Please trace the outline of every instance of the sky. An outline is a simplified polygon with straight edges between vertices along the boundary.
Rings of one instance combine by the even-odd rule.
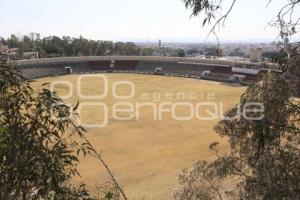
[[[191,10],[186,9],[182,0],[25,0],[0,0],[0,36],[7,37],[11,34],[15,34],[19,36],[27,34],[32,32],[39,33],[43,36],[48,36],[52,35],[77,37],[81,35],[89,39],[121,41],[148,42],[158,41],[159,39],[170,42],[205,42],[209,31],[209,27],[202,28],[202,17],[190,18]],[[279,9],[287,0],[275,0],[272,4],[267,7],[268,0],[238,0],[224,26],[218,32],[221,41],[231,41],[235,42],[248,41],[252,42],[259,41],[269,41],[278,40],[278,30],[267,25],[276,15]],[[227,7],[222,8],[225,13]],[[232,0],[224,0],[228,3]],[[209,40],[215,40],[211,36]]]

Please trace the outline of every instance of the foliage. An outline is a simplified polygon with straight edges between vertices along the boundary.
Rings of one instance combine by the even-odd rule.
[[[277,15],[277,17],[274,21],[269,24],[279,29],[281,31],[279,32],[281,37],[286,39],[296,34],[299,29],[300,16],[295,14],[300,11],[296,9],[298,9],[299,8],[300,0],[289,0],[284,2],[285,4],[280,10]],[[269,5],[272,1],[274,0],[269,0]]]
[[[228,54],[230,55],[228,56],[234,56],[245,57],[246,56],[245,53],[242,52],[241,48],[236,48]],[[265,56],[264,56],[262,57],[267,57]]]
[[[70,119],[60,120],[59,118],[70,115],[71,110],[57,96],[47,89],[43,89],[35,97],[33,91],[28,82],[22,83],[23,79],[16,71],[10,67],[2,66],[0,73],[0,124],[1,128],[0,133],[0,178],[1,176],[0,185],[2,199],[36,199],[48,197],[55,197],[55,199],[62,199],[67,195],[68,197],[74,195],[78,191],[67,188],[65,184],[74,176],[79,175],[76,167],[79,161],[76,156],[76,151],[80,151],[89,152],[89,148],[86,144],[78,142],[75,137],[82,137],[83,133],[82,129],[74,124]]]
[[[199,161],[194,164],[193,168],[184,170],[179,177],[180,187],[174,191],[174,195],[175,199],[199,199],[199,195],[204,199],[300,199],[300,102],[299,98],[300,90],[300,70],[299,66],[300,62],[300,47],[299,43],[288,43],[286,38],[296,33],[295,28],[298,25],[290,21],[286,23],[285,16],[289,15],[291,20],[295,5],[299,5],[300,1],[288,1],[288,4],[279,12],[277,22],[280,23],[280,33],[285,43],[285,48],[276,56],[275,61],[280,67],[281,72],[269,72],[262,74],[262,80],[248,88],[247,92],[240,98],[240,106],[234,108],[225,115],[232,118],[233,120],[224,119],[216,126],[215,130],[220,136],[228,138],[231,149],[229,153],[223,155],[219,153],[216,143],[211,145],[211,150],[215,151],[217,159],[211,162]],[[193,15],[198,15],[201,11],[208,15],[210,11],[215,12],[215,8],[219,9],[222,1],[197,0],[184,0],[187,7],[192,7],[193,11]],[[264,117],[260,120],[250,120],[243,117],[237,118],[233,118],[240,108],[242,113],[248,108],[243,106],[252,102],[264,105]],[[259,112],[253,112],[249,114],[253,117],[258,117]],[[220,18],[217,22],[218,24],[222,20],[225,18]],[[215,4],[214,8],[209,4]],[[254,105],[249,108],[255,109]]]
[[[158,49],[158,51],[159,55],[163,56],[176,57],[185,57],[185,51],[182,49],[178,48],[162,47]]]
[[[280,64],[280,66],[281,70],[285,72],[284,75],[285,79],[288,81],[289,87],[292,92],[294,96],[300,97],[300,69],[300,44],[298,41],[297,43],[289,44],[283,49],[282,50],[279,55],[276,59],[276,62]]]
[[[213,23],[213,25],[208,35],[213,34],[218,38],[216,33],[216,29],[219,25],[224,24],[228,16],[232,10],[237,0],[232,0],[232,2],[227,10],[225,14],[219,14],[223,12],[221,12],[224,8],[222,7],[224,3],[223,0],[182,0],[185,4],[186,8],[191,8],[192,10],[192,15],[190,16],[197,16],[201,13],[205,14],[204,15],[204,19],[202,23],[203,26],[209,25]]]
[[[263,52],[262,55],[263,58],[269,60],[270,62],[274,62],[274,60],[278,57],[278,53],[273,51],[265,51],[267,52]]]
[[[271,73],[264,76],[262,82],[250,87],[240,100],[243,108],[247,102],[254,102],[261,103],[265,106],[264,117],[262,120],[254,121],[250,121],[243,118],[232,120],[224,120],[220,122],[216,128],[217,134],[228,137],[231,148],[230,154],[222,155],[217,153],[218,159],[210,163],[198,162],[190,171],[185,170],[179,179],[181,185],[174,194],[177,199],[182,195],[200,193],[205,189],[205,194],[213,194],[212,200],[218,198],[218,193],[223,198],[227,195],[235,194],[235,198],[231,197],[230,199],[295,199],[300,198],[300,151],[299,147],[300,143],[300,101],[290,97],[294,91],[290,89],[289,84],[281,75]],[[227,113],[228,117],[236,116],[237,107]],[[229,189],[226,183],[231,183],[232,187]],[[204,180],[212,185],[203,184]],[[258,113],[252,113],[253,117]]]
[[[208,25],[213,25],[209,33],[210,34],[216,34],[217,29],[220,25],[224,25],[226,20],[233,9],[235,4],[238,0],[231,0],[229,4],[230,5],[227,9],[224,3],[229,1],[221,0],[182,0],[185,4],[186,8],[189,8],[193,11],[191,16],[198,16],[202,13],[204,17],[203,22],[203,26]],[[296,15],[300,0],[290,0],[286,1],[283,1],[284,6],[280,10],[277,15],[275,19],[268,24],[279,29],[279,33],[282,38],[287,38],[291,36],[296,34],[299,27],[300,18],[299,15]],[[273,0],[267,0],[261,4],[265,3],[267,6],[273,2]],[[225,9],[225,13],[223,12]]]
[[[114,182],[106,182],[106,183],[98,185],[97,184],[97,189],[98,193],[97,198],[102,200],[119,200],[121,196],[120,190],[119,189]]]
[[[183,170],[178,179],[181,186],[174,192],[174,196],[176,200],[183,200],[188,199],[195,200],[199,199],[208,200],[215,198],[218,192],[219,192],[219,188],[218,181],[216,177],[212,167],[211,166],[210,168],[208,163],[204,161],[197,161],[199,162],[195,163],[191,169],[187,169]]]
[[[26,82],[16,69],[3,63],[0,68],[0,157],[0,199],[21,199],[25,200],[30,199],[47,199],[90,200],[97,199],[90,195],[85,186],[75,187],[69,184],[70,180],[75,176],[79,176],[77,169],[79,154],[83,153],[84,155],[96,152],[84,135],[85,130],[80,126],[76,125],[69,116],[72,113],[76,114],[76,107],[72,109],[67,105],[54,93],[44,88],[40,91],[33,91],[29,82]],[[100,199],[119,199],[114,195],[120,192],[108,191],[106,195],[110,195]]]
[[[10,38],[6,39],[0,37],[0,42],[5,45],[8,45],[9,48],[19,48],[18,51],[19,57],[23,57],[22,56],[24,52],[30,52],[35,51],[39,52],[39,56],[42,58],[49,57],[57,57],[88,56],[93,56],[126,55],[128,56],[133,55],[137,55],[152,56],[153,50],[145,50],[143,51],[141,47],[138,46],[133,43],[126,43],[120,42],[114,43],[111,41],[101,41],[89,40],[81,36],[78,38],[72,38],[68,36],[61,37],[53,36],[41,38],[40,34],[36,33],[31,33],[28,35],[26,35],[20,38],[14,35],[11,35]]]

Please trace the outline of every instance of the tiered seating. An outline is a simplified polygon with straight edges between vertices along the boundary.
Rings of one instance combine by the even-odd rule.
[[[25,67],[27,68],[20,68],[18,69],[26,79],[33,79],[37,77],[35,77],[36,75],[35,69],[37,68],[31,68],[27,67],[29,68]]]
[[[228,74],[232,74],[232,68],[230,67],[226,67],[218,66],[213,68],[212,68],[211,72],[213,73]]]
[[[30,67],[25,67],[19,68],[19,70],[23,75],[24,77],[28,79],[32,79],[44,77],[49,76],[53,76],[66,74],[66,70],[64,68],[51,66],[28,66]]]
[[[251,83],[252,84],[258,81],[259,79],[257,75],[246,75],[245,79],[243,81],[247,83]]]
[[[229,81],[231,76],[231,74],[219,73],[213,73],[211,72],[208,77],[210,79],[218,81]]]
[[[135,71],[137,66],[139,63],[139,61],[115,61],[114,68],[111,70],[124,71]]]
[[[179,71],[185,74],[185,76],[191,77],[194,78],[200,78],[201,74],[205,71],[210,71],[212,67],[210,66],[195,64],[190,64],[180,63],[182,71]]]
[[[101,73],[105,72],[124,72],[133,73],[152,74],[172,76],[202,79],[206,79],[220,81],[233,81],[233,75],[237,73],[232,73],[232,68],[228,66],[222,65],[216,65],[188,62],[180,62],[168,60],[169,61],[147,60],[140,61],[138,60],[115,60],[112,57],[112,60],[84,61],[68,60],[59,60],[52,62],[47,61],[34,64],[35,63],[20,65],[19,69],[27,79],[33,79],[48,76],[53,76],[66,74],[69,72],[64,68],[71,67],[74,74],[80,74]],[[251,84],[259,80],[257,75],[241,74],[245,76],[245,80],[240,80],[242,84]],[[202,75],[204,71],[210,71],[207,76]],[[158,74],[154,72],[157,68],[161,69]]]
[[[232,76],[232,68],[230,67],[226,67],[219,66],[212,68],[212,70],[210,72],[209,76],[206,78],[219,81],[229,81],[231,76]]]
[[[93,71],[105,71],[110,70],[110,61],[91,61],[89,62],[88,63],[89,69]]]
[[[161,62],[151,61],[141,61],[141,63],[140,61],[136,67],[136,71],[144,73],[153,73],[156,67],[160,67]]]
[[[180,66],[177,62],[165,62],[167,63],[162,63],[161,68],[162,66],[162,72],[167,75],[172,75],[176,74],[174,75],[178,74],[178,75],[182,73],[183,68],[181,67]]]
[[[155,68],[157,67],[161,67],[162,69],[162,73],[166,75],[176,76],[189,77],[200,77],[200,76],[203,71],[209,70],[213,67],[203,65],[186,63],[170,62],[149,61],[148,61],[141,61],[137,67],[138,72],[139,71],[150,72],[154,72]]]
[[[26,65],[19,67],[20,72],[24,75],[25,78],[30,79],[40,78],[42,77],[51,76],[62,75],[67,73],[67,71],[64,67],[71,67],[74,74],[84,74],[100,72],[104,71],[109,70],[110,66],[110,61],[101,61],[93,62],[95,61],[92,62],[72,62],[50,63],[38,64]]]
[[[67,63],[69,64],[65,66],[65,67],[67,66],[72,68],[73,73],[78,74],[87,73],[91,73],[92,71],[92,69],[90,67],[88,62],[81,62],[75,63],[75,62],[73,63]]]

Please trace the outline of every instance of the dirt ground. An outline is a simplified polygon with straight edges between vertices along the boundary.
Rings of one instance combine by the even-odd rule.
[[[140,107],[136,106],[141,103],[150,103],[167,110],[179,102],[191,103],[196,108],[197,104],[205,102],[216,103],[218,110],[227,111],[238,103],[239,98],[246,88],[233,85],[228,85],[216,82],[180,78],[144,75],[124,74],[104,74],[107,80],[107,97],[100,99],[86,97],[103,94],[105,82],[102,77],[81,77],[81,97],[79,97],[77,89],[79,79],[79,75],[43,78],[31,84],[36,89],[40,88],[42,83],[55,83],[54,87],[59,95],[66,95],[71,91],[66,101],[75,105],[78,100],[85,105],[82,109],[81,116],[82,123],[91,124],[104,121],[103,108],[98,105],[91,106],[90,103],[101,103],[107,105],[108,119],[107,126],[100,128],[88,128],[87,136],[91,142],[103,156],[130,199],[152,199],[157,200],[171,199],[173,189],[177,187],[177,177],[182,169],[191,167],[194,162],[201,159],[210,160],[214,158],[214,154],[207,149],[212,142],[219,142],[221,151],[225,152],[228,148],[226,138],[221,138],[212,130],[219,120],[200,120],[194,115],[193,119],[182,121],[175,120],[171,113],[167,111],[162,111],[161,119],[155,119],[154,108],[149,106]],[[107,181],[109,177],[104,169],[96,159],[90,158],[82,158],[79,169],[82,177],[73,181],[77,183],[86,183],[92,192],[96,192],[96,185]],[[128,111],[128,103],[132,104],[135,114],[123,112],[117,112],[117,116],[132,118],[121,122],[113,116],[113,106],[117,103],[126,103],[122,107]],[[188,116],[191,112],[187,106],[176,106],[175,115],[181,117]],[[113,92],[113,84],[115,84],[115,93],[119,96],[129,96],[133,92],[133,96],[129,99],[117,99]],[[204,114],[205,108],[211,110],[211,106],[203,106],[201,110],[201,116],[209,116]],[[67,81],[73,86],[69,90],[70,84],[56,81]],[[124,82],[118,81],[130,81],[133,85]],[[137,120],[136,113],[138,113],[139,119]],[[135,91],[131,90],[134,85]]]

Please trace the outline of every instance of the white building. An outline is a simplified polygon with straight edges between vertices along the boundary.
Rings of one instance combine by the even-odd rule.
[[[263,51],[262,48],[255,48],[257,49],[251,48],[249,51],[250,62],[260,62],[262,59],[262,55]]]
[[[26,59],[38,59],[39,57],[39,53],[37,52],[24,52],[23,54],[23,58]]]
[[[7,50],[8,48],[8,46],[6,45],[2,45],[4,44],[0,43],[0,51]]]

